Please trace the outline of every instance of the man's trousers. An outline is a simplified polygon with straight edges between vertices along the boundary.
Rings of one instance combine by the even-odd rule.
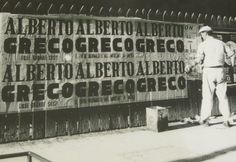
[[[205,68],[203,69],[202,88],[202,101],[200,117],[201,117],[201,121],[203,121],[207,119],[211,116],[211,112],[213,107],[214,97],[214,93],[215,91],[219,101],[219,109],[222,115],[223,115],[224,121],[225,121],[229,120],[230,114],[230,108],[228,98],[226,93],[227,89],[226,75],[225,72],[224,68],[219,67],[217,68]]]

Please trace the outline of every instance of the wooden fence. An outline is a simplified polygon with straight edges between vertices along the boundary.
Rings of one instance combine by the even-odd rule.
[[[33,139],[37,139],[60,136],[77,134],[100,131],[133,127],[144,126],[146,123],[145,107],[150,106],[157,105],[166,107],[170,107],[169,112],[169,121],[178,120],[187,117],[192,117],[199,113],[199,109],[201,100],[201,81],[198,80],[194,81],[188,81],[188,87],[189,99],[182,99],[159,101],[113,105],[108,106],[58,110],[44,111],[23,113],[5,114],[0,114],[0,143]],[[236,18],[217,15],[212,15],[197,13],[186,13],[155,9],[142,9],[126,8],[128,9],[99,6],[101,7],[87,5],[81,1],[78,1],[78,4],[55,3],[55,1],[15,1],[11,0],[7,1],[2,0],[0,4],[0,12],[6,12],[24,14],[80,14],[100,16],[112,16],[139,17],[145,19],[150,19],[164,21],[201,23],[210,25],[217,30],[232,31],[236,28]],[[236,96],[231,90],[232,96]]]

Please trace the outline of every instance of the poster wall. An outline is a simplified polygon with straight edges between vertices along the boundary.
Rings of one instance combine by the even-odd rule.
[[[170,99],[187,98],[187,76],[184,71],[185,64],[190,60],[194,59],[198,43],[197,34],[199,26],[196,24],[165,22],[146,20],[135,18],[128,18],[111,17],[109,18],[73,15],[52,15],[48,16],[36,15],[21,15],[2,13],[0,15],[0,54],[0,88],[1,92],[0,101],[0,112],[34,111],[67,108],[76,108],[116,104]]]

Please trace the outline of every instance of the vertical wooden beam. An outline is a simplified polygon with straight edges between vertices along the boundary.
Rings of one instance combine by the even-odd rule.
[[[26,112],[22,113],[17,113],[19,114],[18,118],[19,116],[19,140],[26,140],[30,139],[30,125],[32,121],[32,113],[30,112]]]
[[[3,143],[4,141],[5,125],[5,114],[0,114],[0,143]]]
[[[45,137],[46,137],[47,131],[46,123],[47,121],[45,115],[46,117],[45,113],[47,112],[43,111],[39,111],[37,112],[32,112],[32,131],[33,135],[32,138],[35,139],[41,139]]]

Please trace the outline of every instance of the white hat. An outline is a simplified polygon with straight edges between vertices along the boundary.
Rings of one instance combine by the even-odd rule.
[[[212,31],[212,28],[208,26],[204,26],[200,28],[199,33],[203,32],[207,32]]]

